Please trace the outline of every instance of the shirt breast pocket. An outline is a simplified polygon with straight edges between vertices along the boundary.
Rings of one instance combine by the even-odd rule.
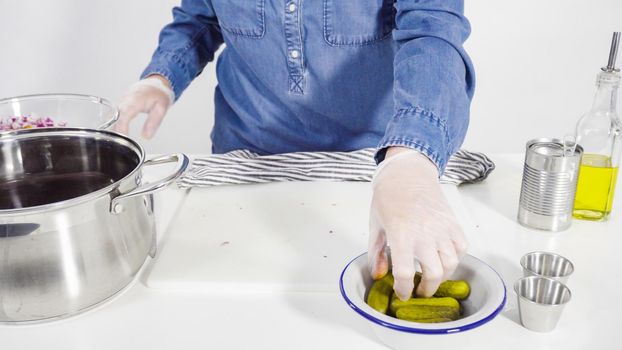
[[[324,12],[323,16],[324,26],[324,38],[327,43],[333,46],[354,46],[371,44],[385,39],[389,37],[393,28],[394,14],[393,0],[324,0]]]
[[[220,26],[224,30],[232,34],[257,39],[263,37],[265,32],[265,0],[212,0],[212,4]]]

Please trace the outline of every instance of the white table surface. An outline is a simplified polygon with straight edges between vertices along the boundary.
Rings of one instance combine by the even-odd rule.
[[[53,323],[27,326],[0,326],[0,349],[211,349],[319,349],[383,349],[364,319],[349,309],[339,295],[336,278],[331,288],[332,271],[337,271],[357,252],[365,247],[366,216],[362,208],[369,205],[369,188],[364,184],[313,184],[289,183],[186,191],[172,188],[156,196],[159,236],[159,258],[149,262],[136,282],[112,300],[82,315]],[[622,280],[619,273],[622,257],[618,252],[622,247],[622,196],[618,192],[612,218],[606,223],[575,221],[569,230],[556,234],[522,228],[515,220],[522,170],[522,155],[493,155],[497,168],[484,183],[459,187],[460,215],[470,242],[469,253],[486,261],[502,275],[508,287],[508,302],[504,311],[493,321],[477,329],[477,337],[469,337],[469,344],[456,334],[455,349],[622,349],[619,317],[622,313]],[[571,259],[577,268],[568,283],[573,295],[555,331],[541,334],[528,331],[519,325],[515,295],[511,287],[521,273],[518,261],[523,254],[535,250],[555,251]],[[309,264],[300,261],[284,275],[278,264],[260,263],[267,269],[274,269],[263,274],[255,270],[251,282],[244,286],[245,270],[239,266],[253,266],[230,258],[244,252],[253,257],[261,256],[260,250],[287,249],[286,236],[296,229],[297,217],[305,217],[304,228],[292,244],[309,246],[309,251],[323,253]],[[258,229],[257,222],[265,223],[259,229],[267,232],[271,227],[277,236],[257,241],[258,235],[249,235],[248,240],[240,240],[245,224],[254,225],[247,230]],[[229,231],[234,239],[221,246],[227,230],[226,219],[234,223]],[[202,246],[206,252],[203,270],[195,266]],[[433,338],[414,339],[419,348],[434,344]],[[320,237],[321,246],[305,235],[328,234],[334,238]],[[303,277],[315,267],[327,274],[319,276],[310,272],[308,281]],[[188,257],[177,258],[182,247],[188,247]],[[290,251],[283,254],[290,260],[297,256]],[[281,206],[291,203],[291,210],[283,212]],[[170,278],[177,269],[181,278]],[[218,272],[230,267],[231,274]],[[332,238],[336,244],[324,246]],[[306,251],[300,255],[312,260]],[[264,200],[269,193],[273,200]],[[257,243],[256,250],[248,248]]]

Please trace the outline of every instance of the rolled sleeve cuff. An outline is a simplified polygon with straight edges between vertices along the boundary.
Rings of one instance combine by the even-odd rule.
[[[166,78],[170,83],[175,96],[175,101],[179,98],[188,85],[192,78],[189,78],[189,75],[183,63],[179,60],[175,54],[167,53],[161,53],[160,55],[154,56],[149,64],[140,76],[141,80],[151,75],[157,74]]]
[[[375,155],[375,159],[378,164],[383,161],[388,147],[397,146],[410,148],[418,151],[430,159],[437,167],[441,175],[446,166],[448,160],[453,151],[450,145],[446,123],[431,112],[418,107],[411,108],[399,110],[389,123],[384,136],[379,143],[377,151]]]

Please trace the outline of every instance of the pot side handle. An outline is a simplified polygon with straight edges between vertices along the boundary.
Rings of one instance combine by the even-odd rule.
[[[90,97],[94,99],[95,99],[98,104],[103,105],[109,105],[113,110],[113,115],[111,119],[106,121],[97,127],[97,130],[106,130],[116,123],[120,117],[120,112],[119,108],[115,106],[108,101],[100,97]]]
[[[177,162],[177,166],[173,173],[162,179],[155,182],[145,184],[138,187],[132,191],[118,196],[112,199],[110,209],[111,213],[118,214],[122,212],[124,208],[121,201],[128,198],[150,194],[165,188],[175,180],[178,179],[187,168],[189,164],[189,158],[184,154],[179,153],[158,157],[147,160],[143,163],[143,166],[149,166],[175,162]]]

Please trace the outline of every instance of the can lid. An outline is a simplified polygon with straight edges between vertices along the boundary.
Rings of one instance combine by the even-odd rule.
[[[560,157],[564,156],[564,151],[563,147],[560,143],[554,142],[543,142],[541,143],[536,143],[532,144],[530,148],[531,148],[533,152],[546,156]]]

